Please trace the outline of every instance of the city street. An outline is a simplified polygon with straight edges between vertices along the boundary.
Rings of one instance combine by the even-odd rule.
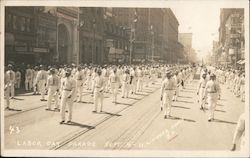
[[[173,102],[172,111],[171,113],[172,117],[168,119],[164,119],[163,111],[160,110],[160,78],[156,84],[145,87],[142,93],[135,95],[130,95],[129,99],[121,98],[120,93],[118,96],[118,104],[114,105],[111,101],[111,94],[106,93],[105,95],[103,112],[99,114],[92,113],[93,107],[92,100],[93,98],[89,91],[84,91],[84,103],[74,103],[72,123],[60,125],[60,113],[52,111],[45,111],[46,102],[40,102],[40,96],[34,96],[28,93],[16,96],[16,99],[11,99],[12,111],[5,111],[5,149],[49,149],[53,150],[82,149],[134,150],[150,149],[161,150],[229,150],[231,145],[233,135],[239,115],[244,111],[244,103],[237,98],[227,89],[225,85],[221,85],[222,91],[221,100],[218,101],[215,114],[215,120],[211,122],[207,122],[207,111],[200,110],[198,105],[196,92],[198,80],[194,80],[192,83],[186,84],[185,89],[180,90],[180,96],[177,102]]]

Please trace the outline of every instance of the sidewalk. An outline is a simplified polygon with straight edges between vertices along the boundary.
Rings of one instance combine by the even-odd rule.
[[[45,111],[46,102],[40,102],[40,96],[17,96],[16,98],[18,99],[12,107],[16,109],[19,108],[23,110],[24,111],[5,111],[5,149],[50,149],[54,148],[65,141],[72,139],[78,135],[95,128],[98,125],[112,117],[120,117],[119,113],[125,110],[137,102],[141,100],[155,91],[160,88],[160,84],[156,84],[154,85],[150,85],[150,87],[144,87],[144,92],[137,95],[131,95],[131,97],[127,99],[121,98],[121,95],[118,95],[118,104],[114,105],[112,102],[111,94],[105,94],[103,112],[99,114],[91,113],[95,106],[90,102],[92,102],[92,98],[90,94],[85,92],[85,97],[82,99],[87,103],[74,103],[73,110],[73,115],[72,124],[67,124],[60,125],[60,113],[52,111]],[[15,130],[13,133],[9,130],[13,128],[19,129],[20,131]],[[22,107],[20,108],[20,104]]]

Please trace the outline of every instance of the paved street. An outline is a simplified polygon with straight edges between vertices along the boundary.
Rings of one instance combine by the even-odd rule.
[[[110,94],[105,94],[104,107],[104,112],[100,114],[96,114],[92,113],[93,107],[91,94],[87,91],[85,91],[84,103],[75,103],[73,109],[73,123],[68,125],[59,125],[60,117],[60,113],[52,111],[45,111],[46,103],[39,100],[41,96],[34,96],[30,94],[25,94],[17,96],[12,102],[14,111],[5,111],[5,149],[14,149],[109,149],[120,150],[139,149],[192,150],[228,150],[230,147],[235,127],[239,116],[244,110],[244,103],[237,98],[223,85],[221,85],[222,91],[222,96],[218,103],[215,115],[215,119],[212,123],[207,121],[207,112],[200,110],[197,102],[196,89],[199,80],[195,80],[191,83],[186,85],[185,89],[181,90],[180,95],[177,102],[173,102],[172,115],[173,117],[169,119],[164,119],[163,112],[160,111],[160,79],[158,79],[158,83],[144,88],[144,91],[138,95],[133,95],[128,99],[124,99],[119,95],[118,100],[119,104],[115,105],[111,102]]]

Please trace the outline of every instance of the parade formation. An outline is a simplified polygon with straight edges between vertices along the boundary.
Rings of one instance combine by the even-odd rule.
[[[246,12],[241,8],[211,8],[203,6],[204,10],[211,9],[211,17],[207,15],[207,10],[202,15],[201,22],[194,18],[197,12],[185,12],[178,8],[159,8],[79,7],[42,6],[14,7],[7,6],[5,10],[5,45],[3,86],[4,96],[2,100],[4,139],[4,148],[14,150],[91,150],[154,150],[217,151],[248,151],[249,146],[246,135],[248,118],[248,77],[245,53],[244,18]],[[220,23],[211,23],[210,30],[206,28],[205,22],[210,21],[213,16],[218,18]],[[187,17],[191,19],[189,24],[183,19]]]

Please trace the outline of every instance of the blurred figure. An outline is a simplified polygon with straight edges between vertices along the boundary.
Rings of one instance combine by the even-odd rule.
[[[245,135],[245,120],[246,116],[244,112],[243,114],[241,114],[237,123],[237,124],[234,134],[232,144],[231,151],[235,151],[236,149],[236,144],[239,140],[241,137],[241,143],[240,150],[242,151],[246,151],[247,147],[247,145],[245,141],[246,141],[245,138],[246,140]]]
[[[8,74],[10,78],[9,82],[10,92],[10,98],[13,99],[15,95],[15,83],[16,81],[15,76],[15,72],[13,70],[13,65],[9,64],[8,67],[8,69],[7,74]]]
[[[94,85],[92,90],[94,95],[94,111],[93,111],[94,113],[98,112],[102,112],[103,104],[104,96],[103,92],[104,94],[104,86],[105,82],[102,76],[101,77],[102,72],[101,69],[97,69],[97,71],[96,69],[97,75],[94,79],[93,84]],[[100,104],[100,108],[98,108],[99,106],[99,102]]]
[[[206,98],[205,93],[205,89],[207,82],[206,76],[205,72],[202,76],[202,78],[199,83],[199,85],[197,91],[197,95],[199,96],[199,100],[198,100],[200,105],[200,109],[203,110],[204,110],[205,103],[206,101],[205,102]],[[203,98],[204,96],[204,100]]]
[[[54,103],[55,107],[54,109],[55,111],[59,111],[58,102],[58,98],[59,94],[58,96],[60,85],[60,81],[59,77],[55,74],[55,69],[51,69],[49,70],[51,75],[49,76],[47,80],[47,85],[46,83],[48,90],[48,97],[47,106],[46,110],[51,110],[51,105],[53,97],[54,99]]]
[[[6,102],[6,110],[10,110],[10,76],[8,72],[7,74],[8,69],[9,68],[5,67],[4,78],[4,94]]]
[[[128,98],[129,90],[129,85],[130,79],[129,70],[127,69],[126,68],[125,72],[122,77],[122,98],[126,97],[127,98]]]
[[[25,72],[25,90],[27,91],[31,90],[33,85],[32,86],[32,82],[33,74],[32,76],[33,73],[30,67],[30,65],[27,65],[27,68]]]
[[[172,101],[174,90],[176,86],[174,80],[172,78],[171,72],[169,71],[167,71],[166,74],[167,77],[166,78],[163,82],[161,86],[161,99],[163,102],[164,114],[164,118],[166,119],[170,117],[171,115],[171,111]]]
[[[205,89],[205,95],[204,93],[203,100],[204,100],[207,95],[208,107],[209,112],[208,116],[208,120],[209,122],[213,120],[214,118],[214,112],[216,108],[218,98],[218,94],[219,96],[221,89],[220,91],[220,87],[219,85],[216,81],[216,76],[213,74],[210,75],[210,79],[207,83]]]
[[[16,79],[15,83],[16,82],[15,88],[20,89],[21,81],[21,73],[19,68],[18,67],[15,73]]]
[[[38,71],[35,83],[36,87],[38,87],[39,92],[41,95],[41,99],[39,100],[43,101],[47,101],[45,99],[45,86],[47,79],[47,75],[48,75],[46,71],[45,72],[45,67],[42,65],[40,65],[40,70]]]
[[[117,69],[115,68],[114,67],[113,71],[109,77],[110,84],[111,88],[111,90],[113,97],[113,103],[116,104],[117,102],[117,98],[118,90],[120,82],[119,77],[117,74]]]

